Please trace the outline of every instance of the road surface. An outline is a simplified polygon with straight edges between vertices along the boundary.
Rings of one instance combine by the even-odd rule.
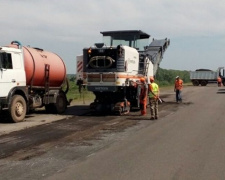
[[[139,116],[140,112],[133,112],[126,116],[92,116],[88,111],[87,106],[75,106],[70,108],[65,115],[66,119],[53,122],[1,135],[0,138],[0,167],[1,179],[42,179],[55,180],[59,179],[98,180],[102,179],[113,180],[126,180],[149,179],[153,180],[170,179],[191,179],[189,180],[198,179],[225,179],[225,157],[224,153],[225,143],[225,120],[224,116],[225,88],[219,88],[213,84],[205,87],[198,87],[188,86],[184,88],[183,95],[183,103],[179,104],[175,103],[175,96],[173,91],[168,89],[162,92],[162,98],[165,102],[160,105],[159,119],[153,121],[149,120],[150,116]]]

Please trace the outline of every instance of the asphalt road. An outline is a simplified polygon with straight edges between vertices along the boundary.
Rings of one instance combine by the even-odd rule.
[[[140,112],[133,112],[129,115],[120,117],[118,116],[93,116],[89,114],[87,106],[77,106],[71,107],[65,115],[66,119],[5,134],[0,136],[0,179],[44,179],[55,180],[59,179],[92,180],[134,180],[141,179],[146,180],[179,179],[184,180],[189,179],[194,180],[201,179],[208,180],[225,179],[225,157],[224,153],[225,143],[225,122],[224,114],[225,88],[219,88],[213,84],[205,87],[197,87],[189,86],[184,88],[183,95],[183,103],[179,104],[175,103],[175,96],[173,90],[166,90],[162,92],[162,97],[165,102],[160,105],[160,119],[153,121],[149,120],[150,115],[145,117],[139,116]]]

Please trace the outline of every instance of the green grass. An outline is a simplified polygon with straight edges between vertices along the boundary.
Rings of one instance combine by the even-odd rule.
[[[67,94],[67,98],[68,100],[71,99],[74,101],[79,101],[90,100],[94,100],[94,96],[95,97],[93,93],[89,91],[86,90],[88,89],[83,89],[83,87],[81,93],[79,93],[78,86],[77,86],[75,81],[69,81],[69,90]]]

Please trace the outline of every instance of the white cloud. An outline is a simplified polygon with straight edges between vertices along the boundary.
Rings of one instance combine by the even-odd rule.
[[[0,8],[1,21],[0,36],[0,41],[2,46],[13,40],[20,40],[22,44],[38,46],[42,48],[54,51],[64,58],[69,73],[73,73],[75,64],[75,56],[81,53],[83,48],[90,46],[97,42],[101,41],[100,31],[111,30],[134,29],[139,29],[148,33],[155,38],[165,38],[167,37],[171,39],[171,45],[165,54],[162,65],[165,67],[184,69],[187,67],[194,69],[198,61],[193,60],[192,64],[185,65],[190,59],[201,58],[210,66],[215,51],[210,53],[210,51],[216,47],[220,49],[217,53],[218,57],[223,58],[223,49],[225,42],[224,36],[225,34],[225,25],[224,21],[225,13],[225,5],[222,1],[206,0],[200,0],[196,1],[192,0],[142,0],[141,3],[136,0],[125,0],[121,1],[103,0],[66,0],[62,1],[54,0],[49,1],[41,0],[37,1],[23,0],[2,0]],[[184,62],[180,66],[175,59],[183,55]],[[205,38],[204,45],[196,42],[202,42],[202,38]],[[204,51],[199,53],[198,47]],[[189,39],[196,43],[190,44]],[[190,48],[192,53],[188,53]],[[203,52],[207,52],[207,57]],[[223,62],[218,60],[218,64]],[[207,48],[210,44],[210,49]]]

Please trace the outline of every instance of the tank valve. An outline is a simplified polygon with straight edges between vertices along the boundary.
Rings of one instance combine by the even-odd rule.
[[[22,44],[18,41],[12,41],[11,44],[15,44],[21,49],[22,48]]]

